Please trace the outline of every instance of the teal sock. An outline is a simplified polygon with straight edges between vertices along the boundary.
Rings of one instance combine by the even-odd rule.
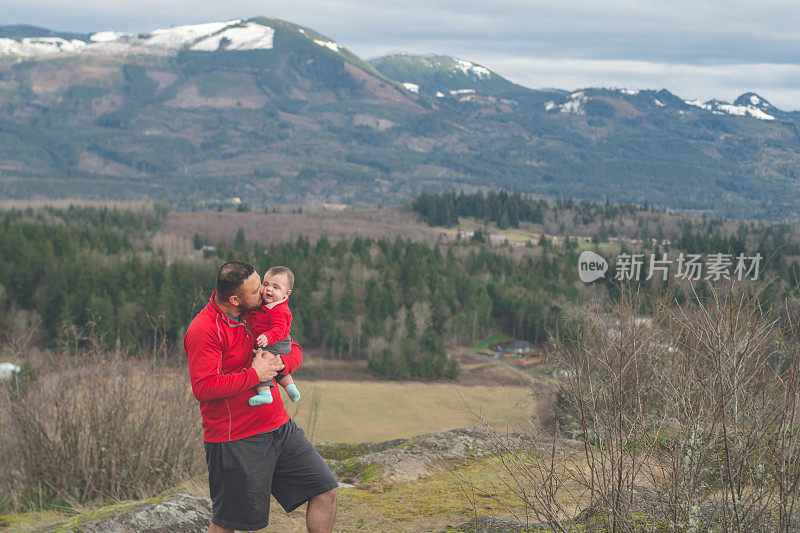
[[[298,402],[301,396],[299,391],[294,384],[290,384],[284,389],[292,402]]]
[[[272,403],[273,399],[272,397],[271,388],[262,391],[257,394],[249,399],[248,402],[250,406],[254,406]]]

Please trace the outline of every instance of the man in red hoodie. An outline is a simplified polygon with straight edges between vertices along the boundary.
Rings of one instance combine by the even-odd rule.
[[[335,517],[337,480],[301,430],[290,418],[283,405],[280,394],[276,393],[272,403],[251,407],[247,401],[257,383],[273,379],[279,372],[291,373],[302,363],[302,350],[293,342],[291,353],[279,356],[259,351],[253,354],[254,339],[251,327],[242,321],[243,314],[262,305],[262,287],[259,276],[251,265],[241,262],[228,262],[219,269],[216,288],[207,305],[193,320],[183,338],[193,393],[200,402],[212,505],[211,533],[264,529],[268,523],[271,492],[287,513],[308,501],[306,522],[309,532],[331,532]]]

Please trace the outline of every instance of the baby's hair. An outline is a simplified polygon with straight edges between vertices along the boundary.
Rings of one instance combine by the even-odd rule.
[[[288,289],[293,289],[294,281],[294,275],[291,270],[287,267],[283,266],[275,266],[268,269],[265,275],[268,276],[272,276],[280,274],[285,274],[287,278],[288,282]]]

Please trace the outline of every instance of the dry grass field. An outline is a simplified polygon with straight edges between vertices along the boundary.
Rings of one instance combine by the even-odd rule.
[[[356,235],[364,237],[393,239],[401,235],[404,239],[436,241],[443,232],[418,220],[415,214],[396,208],[378,208],[308,211],[301,213],[281,213],[213,211],[197,212],[173,212],[168,214],[163,233],[190,240],[197,234],[207,242],[214,243],[224,240],[232,242],[239,228],[243,228],[248,241],[256,241],[265,245],[296,240],[300,236],[308,237],[314,243],[323,233],[333,241]]]
[[[418,435],[480,424],[471,410],[478,412],[494,427],[499,430],[527,425],[530,416],[536,416],[541,400],[533,395],[530,388],[515,386],[460,385],[456,384],[411,382],[378,382],[317,381],[302,383],[297,380],[304,397],[296,404],[287,403],[287,409],[314,441],[351,442],[378,442],[398,438],[408,438]]]
[[[106,208],[113,209],[139,211],[145,209],[151,209],[153,205],[153,201],[147,200],[115,201],[111,200],[70,199],[0,199],[0,211],[15,209],[19,210],[31,208],[32,209],[40,209],[46,207],[52,207],[58,209],[67,209],[71,206]]]
[[[496,429],[524,426],[530,418],[540,419],[549,416],[551,399],[549,389],[524,372],[501,361],[471,355],[467,349],[451,347],[448,352],[459,360],[461,373],[455,382],[433,381],[380,381],[367,371],[365,361],[333,361],[316,358],[307,354],[302,367],[293,375],[303,395],[300,402],[293,404],[283,396],[288,410],[314,441],[349,442],[382,441],[480,424],[470,410],[478,412]]]

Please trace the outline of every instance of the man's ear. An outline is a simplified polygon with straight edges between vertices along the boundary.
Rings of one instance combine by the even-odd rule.
[[[232,306],[237,307],[241,304],[242,300],[238,295],[233,295],[229,297],[229,302]]]

